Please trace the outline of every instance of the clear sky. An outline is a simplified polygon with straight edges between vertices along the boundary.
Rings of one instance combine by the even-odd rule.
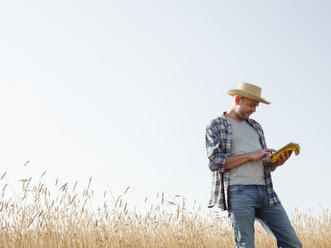
[[[204,135],[206,125],[229,107],[233,99],[224,93],[227,89],[236,88],[238,83],[244,81],[256,84],[263,88],[262,96],[271,101],[271,105],[261,104],[251,117],[262,124],[269,148],[277,149],[291,141],[300,143],[301,155],[293,157],[273,174],[274,186],[286,209],[291,211],[296,207],[315,210],[331,207],[330,192],[331,185],[329,156],[331,69],[330,1],[169,1],[98,1],[66,1],[4,1],[0,3],[0,138],[1,160],[0,174],[5,173],[14,180],[30,176],[39,177],[45,170],[49,180],[59,179],[63,181],[87,183],[92,175],[94,188],[103,192],[107,183],[115,194],[119,194],[131,185],[132,204],[160,192],[184,195],[188,201],[196,200],[201,206],[207,206],[211,183],[211,176],[207,164]]]

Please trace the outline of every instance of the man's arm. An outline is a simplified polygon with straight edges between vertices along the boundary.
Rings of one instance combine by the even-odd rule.
[[[225,163],[227,159],[228,156],[222,148],[221,149],[222,145],[220,139],[217,137],[220,136],[216,134],[216,130],[213,127],[213,125],[208,125],[206,129],[206,146],[208,161],[209,161],[208,166],[211,171],[218,171],[221,173],[225,172],[224,171]]]
[[[260,160],[265,156],[263,155],[268,155],[275,151],[276,150],[270,149],[263,149],[250,153],[237,155],[231,156],[227,156],[224,169],[227,170],[235,168],[251,160]]]

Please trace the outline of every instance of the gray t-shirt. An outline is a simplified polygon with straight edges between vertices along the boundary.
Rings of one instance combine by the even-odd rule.
[[[253,127],[248,124],[247,121],[238,122],[230,118],[226,118],[230,121],[232,128],[232,136],[231,155],[235,155],[244,154],[256,151],[262,149],[258,134]],[[264,163],[260,160],[255,161],[251,160],[235,168],[230,170],[230,178],[229,185],[265,185],[265,177],[263,164]]]

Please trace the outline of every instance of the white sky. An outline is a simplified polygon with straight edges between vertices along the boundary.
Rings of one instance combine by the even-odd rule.
[[[45,171],[52,183],[56,177],[63,181],[87,183],[90,176],[94,178],[93,187],[103,193],[107,183],[115,194],[120,194],[130,185],[134,204],[158,192],[184,195],[189,202],[195,200],[205,207],[209,198],[211,178],[206,159],[204,134],[206,125],[228,108],[232,100],[224,91],[235,87],[243,80],[263,87],[262,96],[271,101],[271,105],[261,105],[252,117],[263,125],[269,147],[277,149],[291,141],[300,143],[302,152],[298,157],[293,156],[286,165],[273,173],[274,186],[287,210],[330,208],[331,169],[328,159],[330,135],[330,68],[331,48],[329,1],[129,1],[68,1],[8,1],[0,3],[0,125],[1,173],[18,180],[29,176],[38,177]],[[22,166],[28,160],[32,161],[26,167]]]

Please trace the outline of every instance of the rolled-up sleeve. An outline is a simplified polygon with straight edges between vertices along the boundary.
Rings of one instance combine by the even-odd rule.
[[[206,131],[206,146],[208,161],[208,165],[210,170],[213,171],[218,171],[221,173],[225,172],[224,171],[225,163],[228,155],[222,149],[222,144],[220,139],[213,127],[211,123],[210,125],[207,126]]]

